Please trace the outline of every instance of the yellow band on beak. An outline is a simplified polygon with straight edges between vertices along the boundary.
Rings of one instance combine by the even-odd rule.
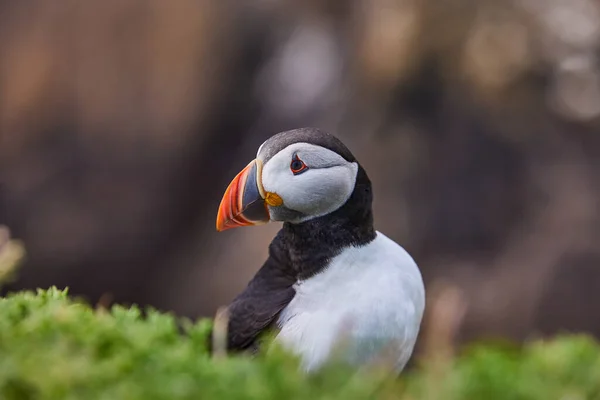
[[[265,199],[265,201],[268,205],[273,206],[279,206],[283,204],[283,201],[281,197],[275,193],[271,192],[266,192]]]

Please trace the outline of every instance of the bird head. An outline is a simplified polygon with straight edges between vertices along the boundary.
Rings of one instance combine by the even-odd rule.
[[[266,141],[259,147],[256,158],[237,174],[227,188],[219,206],[216,225],[218,231],[242,226],[257,225],[274,221],[298,223],[331,213],[345,204],[354,190],[359,166],[350,151],[334,136],[315,128],[303,128],[277,134]]]

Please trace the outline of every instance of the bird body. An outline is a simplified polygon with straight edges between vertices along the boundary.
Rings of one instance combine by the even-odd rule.
[[[262,144],[255,159],[235,177],[227,189],[220,206],[217,221],[217,230],[282,220],[283,226],[269,246],[269,257],[246,287],[229,305],[228,344],[229,349],[242,350],[252,347],[261,333],[270,328],[278,329],[277,340],[299,356],[306,371],[314,371],[331,358],[338,344],[346,361],[360,366],[382,356],[392,360],[396,369],[401,372],[411,355],[418,335],[425,305],[425,290],[419,269],[410,255],[397,243],[374,229],[373,223],[371,183],[365,171],[346,147],[334,136],[314,128],[303,128],[277,134]]]
[[[388,355],[383,352],[393,351],[395,368],[401,370],[409,359],[416,341],[424,308],[424,290],[421,274],[411,256],[399,245],[378,231],[376,238],[365,246],[349,247],[333,258],[323,271],[305,280],[301,280],[294,284],[295,296],[279,316],[277,324],[280,329],[277,339],[286,347],[300,354],[305,369],[314,370],[328,359],[340,338],[344,338],[347,349],[342,349],[347,360],[355,364],[364,364]]]

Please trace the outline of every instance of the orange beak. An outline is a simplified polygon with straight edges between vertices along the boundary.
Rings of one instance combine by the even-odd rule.
[[[242,226],[259,225],[270,221],[270,217],[261,183],[260,176],[262,164],[257,160],[253,160],[234,178],[227,188],[219,206],[216,223],[216,227],[217,231],[221,231]]]

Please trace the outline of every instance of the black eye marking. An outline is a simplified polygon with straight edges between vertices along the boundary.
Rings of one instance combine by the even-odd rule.
[[[300,174],[307,170],[308,168],[305,163],[301,160],[299,158],[296,154],[292,159],[291,163],[290,164],[290,168],[293,174],[296,175]]]

